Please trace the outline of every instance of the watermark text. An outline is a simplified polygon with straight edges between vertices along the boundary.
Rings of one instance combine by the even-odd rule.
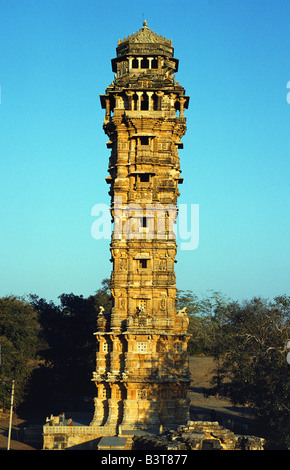
[[[141,205],[134,203],[126,204],[122,204],[122,198],[117,196],[114,200],[111,208],[105,204],[95,204],[91,210],[91,214],[95,219],[91,227],[91,234],[94,239],[133,240],[148,240],[153,239],[166,240],[180,238],[180,250],[196,250],[199,244],[199,204],[180,204],[178,208],[173,204],[150,203]]]

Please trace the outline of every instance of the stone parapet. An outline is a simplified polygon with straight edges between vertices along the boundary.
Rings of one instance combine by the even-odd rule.
[[[115,436],[117,432],[116,425],[108,426],[59,426],[61,425],[53,426],[47,424],[43,426],[43,450],[63,450],[68,449],[83,450],[81,449],[96,450],[98,447],[98,443],[103,436]]]
[[[132,449],[135,450],[213,450],[228,450],[232,451],[247,450],[264,450],[265,440],[259,437],[244,435],[238,435],[223,427],[217,422],[190,421],[184,426],[180,426],[176,429],[168,429],[159,436],[136,436],[133,438]]]
[[[252,436],[235,434],[231,431],[219,425],[219,422],[197,421],[188,421],[186,425],[178,426],[168,426],[164,427],[156,422],[155,427],[150,424],[146,425],[145,420],[138,425],[134,424],[134,418],[130,424],[130,418],[127,424],[117,426],[113,425],[97,426],[93,425],[87,426],[67,426],[46,424],[43,428],[43,449],[46,450],[92,450],[117,449],[115,441],[122,441],[120,445],[128,450],[156,450],[161,449],[174,450],[264,450],[265,442],[263,438]]]

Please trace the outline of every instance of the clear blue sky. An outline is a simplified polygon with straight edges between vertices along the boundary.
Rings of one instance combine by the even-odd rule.
[[[199,204],[200,216],[199,247],[192,251],[178,251],[176,269],[178,288],[191,290],[201,295],[212,289],[239,300],[260,296],[268,298],[285,293],[289,295],[289,204],[290,105],[287,101],[287,84],[290,79],[290,2],[286,0],[160,0],[141,2],[135,0],[102,2],[98,0],[0,0],[0,77],[1,93],[0,116],[0,199],[0,296],[34,294],[55,301],[61,293],[92,295],[111,271],[109,240],[94,240],[91,234],[91,208],[98,203],[109,204],[108,187],[105,182],[110,151],[105,146],[107,139],[102,128],[104,114],[98,98],[112,81],[111,58],[115,57],[117,41],[140,29],[144,18],[153,31],[172,40],[179,63],[179,71],[176,78],[190,96],[190,107],[186,113],[188,129],[180,155],[184,181],[179,202],[185,204]]]

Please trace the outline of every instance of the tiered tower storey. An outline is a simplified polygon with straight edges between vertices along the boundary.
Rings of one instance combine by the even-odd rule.
[[[114,225],[110,247],[113,266],[111,278],[111,290],[114,302],[111,312],[100,311],[98,318],[96,369],[92,377],[97,389],[94,418],[91,424],[105,427],[120,426],[124,429],[171,427],[187,422],[189,405],[187,393],[190,382],[187,350],[188,332],[188,318],[185,312],[176,312],[176,282],[174,268],[177,247],[174,229],[177,213],[178,185],[182,182],[178,150],[182,147],[181,139],[186,131],[186,120],[183,112],[188,106],[189,98],[174,76],[178,69],[178,64],[171,41],[151,31],[144,22],[143,27],[136,33],[117,43],[117,57],[112,60],[112,68],[116,75],[114,80],[100,97],[102,106],[105,111],[104,130],[108,137],[107,147],[111,149],[107,181],[110,187],[112,221]]]

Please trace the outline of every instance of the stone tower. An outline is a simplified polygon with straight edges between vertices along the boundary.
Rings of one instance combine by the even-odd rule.
[[[111,150],[107,181],[110,189],[112,221],[114,225],[110,247],[113,266],[111,278],[111,288],[114,304],[111,312],[100,311],[98,318],[96,369],[92,376],[97,389],[92,425],[127,429],[171,427],[187,422],[189,402],[186,394],[190,381],[187,356],[188,318],[185,312],[177,312],[175,307],[176,285],[174,266],[177,249],[174,228],[177,212],[178,185],[182,182],[178,151],[182,146],[181,139],[187,129],[184,111],[188,106],[189,99],[183,87],[175,80],[178,64],[171,41],[151,31],[144,22],[143,27],[136,33],[117,43],[117,57],[111,61],[115,78],[100,98],[102,106],[105,111],[104,130],[108,137],[107,147]]]

